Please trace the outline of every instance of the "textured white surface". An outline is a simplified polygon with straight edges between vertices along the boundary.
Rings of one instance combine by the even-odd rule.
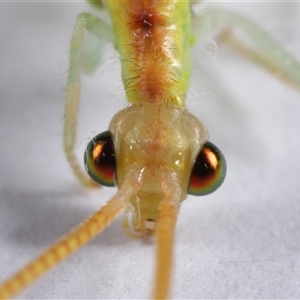
[[[188,102],[191,111],[206,123],[212,140],[227,156],[228,174],[224,185],[215,194],[202,198],[189,197],[182,207],[177,227],[176,256],[172,296],[179,299],[230,298],[281,299],[300,298],[300,154],[300,93],[282,84],[255,66],[225,49],[220,49],[215,53],[213,47],[193,49],[195,70]],[[0,281],[11,274],[99,207],[115,192],[110,189],[92,192],[84,190],[77,182],[66,163],[62,149],[63,100],[68,62],[68,46],[76,15],[87,8],[84,3],[66,2],[24,2],[0,2],[0,241]],[[42,298],[55,299],[96,298],[101,299],[122,298],[127,299],[150,298],[154,265],[154,244],[126,238],[118,218],[103,234],[23,293],[18,297],[34,299]],[[126,104],[122,90],[117,57],[109,46],[105,64],[93,78],[84,78],[78,142],[78,152],[81,157],[87,141],[97,133],[106,130],[112,115]],[[243,12],[256,20],[292,52],[300,60],[299,30],[300,4],[296,2],[243,3],[236,1],[224,5]]]

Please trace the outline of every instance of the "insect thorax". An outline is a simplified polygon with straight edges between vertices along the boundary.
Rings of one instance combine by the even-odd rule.
[[[113,28],[116,39],[116,47],[119,53],[122,65],[122,77],[126,93],[127,100],[130,102],[147,102],[151,103],[164,102],[170,102],[174,105],[181,107],[184,105],[185,96],[187,92],[190,73],[190,48],[192,37],[190,30],[190,20],[189,1],[145,1],[121,1],[117,3],[109,1],[107,4],[113,23]]]

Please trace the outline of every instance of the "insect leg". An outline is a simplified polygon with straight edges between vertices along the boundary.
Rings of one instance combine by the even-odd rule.
[[[236,13],[220,8],[209,8],[204,11],[194,20],[197,31],[205,27],[203,22],[208,22],[210,31],[221,28],[223,28],[223,30],[219,36],[219,40],[227,44],[243,56],[252,61],[269,72],[280,80],[300,90],[300,63],[294,58],[281,46],[274,40],[262,29],[256,24],[249,19]],[[240,38],[236,32],[238,30],[243,32],[244,37]]]
[[[100,41],[99,46],[104,45],[104,38],[109,39],[110,37],[109,32],[111,31],[108,25],[97,17],[87,13],[83,13],[78,16],[76,25],[75,26],[71,41],[69,66],[68,79],[65,102],[65,112],[64,116],[65,120],[64,127],[64,150],[68,161],[75,175],[84,186],[90,187],[94,187],[97,185],[88,178],[86,174],[81,168],[74,151],[76,133],[77,115],[80,96],[80,74],[84,65],[91,69],[91,64],[98,65],[100,58],[99,54],[95,57],[88,49],[84,56],[83,47],[84,31],[87,30],[93,34]],[[97,49],[97,51],[92,53],[101,53],[101,49]]]

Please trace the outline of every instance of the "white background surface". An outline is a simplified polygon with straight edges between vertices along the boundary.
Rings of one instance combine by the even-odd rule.
[[[177,226],[175,250],[176,256],[172,297],[180,299],[230,298],[281,299],[300,298],[300,134],[300,92],[285,86],[255,66],[227,50],[204,45],[193,50],[193,64],[195,70],[187,103],[192,112],[204,121],[208,128],[212,140],[227,156],[228,174],[224,185],[214,194],[201,198],[189,197],[182,206]],[[68,47],[76,16],[79,12],[90,9],[83,3],[67,2],[0,2],[0,271],[0,280],[4,279],[29,261],[55,240],[96,210],[115,192],[112,188],[99,191],[87,191],[78,184],[65,160],[62,145],[63,102],[68,62]],[[20,298],[41,299],[110,298],[142,299],[151,296],[154,264],[154,244],[127,238],[121,228],[121,220],[117,219],[105,232],[19,296]],[[93,78],[84,78],[78,141],[78,152],[81,159],[87,141],[97,133],[104,131],[113,115],[126,105],[119,72],[118,58],[109,45],[105,63]],[[299,30],[300,2],[249,2],[235,1],[224,5],[243,12],[257,21],[300,60]]]

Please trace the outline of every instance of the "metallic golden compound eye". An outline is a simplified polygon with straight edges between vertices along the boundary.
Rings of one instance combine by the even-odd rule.
[[[89,175],[93,180],[102,185],[110,187],[115,186],[116,163],[114,145],[111,133],[108,131],[106,131],[94,137],[89,143],[85,152],[84,161],[85,167]]]
[[[206,195],[211,193],[215,191],[223,182],[225,178],[226,172],[226,162],[224,156],[220,150],[216,146],[210,142],[206,142],[201,149],[196,159],[191,173],[188,193],[192,195],[199,196]]]

